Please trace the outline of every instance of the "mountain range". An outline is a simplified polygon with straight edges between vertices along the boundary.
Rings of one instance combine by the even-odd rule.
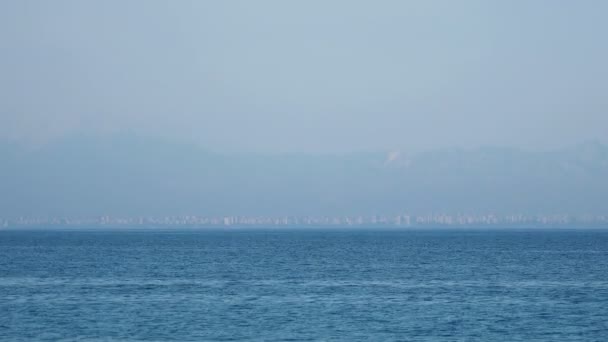
[[[194,145],[131,137],[71,138],[32,148],[6,143],[0,144],[0,217],[68,217],[106,215],[149,216],[192,215],[357,215],[411,213],[417,214],[440,213],[460,213],[604,215],[608,213],[608,147],[596,141],[551,151],[529,151],[512,148],[488,147],[473,149],[445,149],[412,154],[400,151],[323,155],[301,154],[264,155],[260,154],[223,154],[210,152]]]

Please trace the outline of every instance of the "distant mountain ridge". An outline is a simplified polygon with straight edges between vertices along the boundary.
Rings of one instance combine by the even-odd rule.
[[[398,151],[341,155],[225,155],[206,151],[194,145],[170,143],[156,140],[124,137],[108,139],[76,139],[60,141],[37,149],[25,149],[13,144],[0,144],[0,217],[36,216],[149,215],[328,215],[415,213],[420,214],[435,213],[608,214],[608,147],[598,142],[591,142],[547,152],[533,152],[508,148],[450,149],[411,154]]]

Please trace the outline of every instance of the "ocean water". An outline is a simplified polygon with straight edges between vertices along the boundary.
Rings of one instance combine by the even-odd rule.
[[[576,230],[509,231],[441,230],[318,230],[78,231],[28,231],[0,230],[0,341],[32,340],[225,341],[243,340],[279,341],[608,341],[608,231]]]

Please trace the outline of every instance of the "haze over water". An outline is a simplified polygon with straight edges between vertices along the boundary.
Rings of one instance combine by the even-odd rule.
[[[499,1],[318,1],[286,2],[277,0],[216,2],[206,1],[33,1],[5,1],[0,4],[0,154],[0,199],[0,220],[22,218],[73,218],[109,216],[236,215],[380,215],[445,213],[449,214],[608,215],[608,161],[607,134],[608,46],[605,42],[607,2]]]
[[[163,0],[17,0],[0,2],[0,340],[207,341],[608,341],[608,86],[607,1],[377,0],[233,0],[229,1]],[[334,229],[302,229],[302,221],[307,228],[331,225]]]

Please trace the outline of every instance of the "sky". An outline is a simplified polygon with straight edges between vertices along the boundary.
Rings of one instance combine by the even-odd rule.
[[[601,0],[569,1],[530,0],[498,1],[380,0],[234,1],[161,1],[157,0],[45,1],[0,1],[0,139],[38,145],[74,135],[104,136],[119,133],[191,142],[213,151],[277,153],[293,152],[316,153],[401,149],[414,151],[435,148],[495,145],[539,149],[554,148],[594,139],[608,144],[608,46],[606,42],[608,2]]]

